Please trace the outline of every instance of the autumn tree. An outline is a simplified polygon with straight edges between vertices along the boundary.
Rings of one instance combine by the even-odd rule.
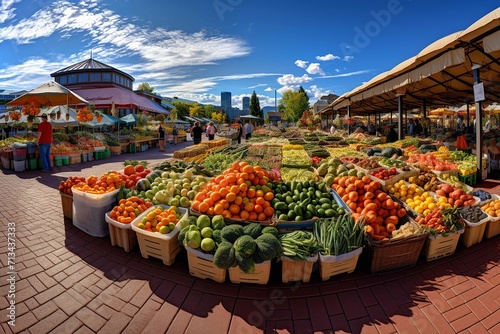
[[[181,119],[185,117],[185,116],[189,116],[190,112],[190,104],[189,104],[185,102],[177,101],[170,103],[175,106],[176,113],[177,115],[177,119]]]
[[[305,94],[299,91],[288,90],[284,92],[280,100],[280,104],[278,108],[283,114],[282,118],[289,122],[297,122],[302,116],[305,111],[309,109],[309,103]]]
[[[154,93],[154,88],[149,85],[149,83],[145,82],[138,85],[138,90],[144,91],[145,92]]]
[[[192,117],[205,117],[205,114],[203,109],[201,105],[197,104],[191,104],[189,108],[189,116]]]
[[[258,98],[255,91],[253,91],[250,101],[249,109],[250,111],[250,115],[257,116],[255,117],[263,118],[263,113],[260,107],[259,99]]]

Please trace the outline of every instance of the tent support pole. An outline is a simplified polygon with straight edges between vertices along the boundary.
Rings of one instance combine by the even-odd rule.
[[[482,179],[482,162],[483,146],[482,115],[482,108],[481,101],[475,101],[476,113],[476,152],[477,174],[477,178],[476,176],[477,183],[480,183]],[[473,65],[472,68],[474,81],[474,85],[481,83],[480,72],[480,65]]]
[[[398,100],[398,140],[400,140],[404,139],[403,126],[403,96],[402,94],[398,94],[397,96]]]

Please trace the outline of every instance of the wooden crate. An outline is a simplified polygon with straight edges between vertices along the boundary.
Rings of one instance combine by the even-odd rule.
[[[282,265],[282,282],[285,283],[292,281],[298,281],[309,282],[311,276],[314,263],[317,262],[318,256],[309,257],[307,261],[296,261],[284,256],[281,257]]]
[[[430,261],[454,254],[461,234],[464,232],[464,228],[454,233],[446,235],[447,236],[439,235],[437,236],[429,235],[425,242],[423,249],[423,253],[427,261]]]
[[[206,279],[211,279],[217,282],[223,283],[225,281],[226,277],[227,270],[218,268],[213,262],[213,255],[203,253],[189,247],[186,247],[188,258],[189,271],[191,275],[199,278]]]
[[[271,260],[259,264],[255,264],[255,270],[253,273],[249,274],[244,273],[239,267],[233,267],[229,269],[229,278],[232,283],[242,283],[263,284],[267,284],[269,280],[271,267]]]
[[[111,242],[111,246],[117,246],[123,248],[125,252],[129,252],[137,246],[138,242],[137,236],[135,231],[131,229],[131,224],[126,224],[118,222],[109,217],[109,212],[105,214],[105,219],[108,224]]]
[[[131,224],[132,229],[136,232],[137,239],[142,257],[145,258],[154,257],[162,260],[165,265],[171,265],[174,263],[176,255],[181,251],[181,246],[178,240],[178,235],[180,231],[180,225],[178,222],[174,230],[167,234],[153,233],[139,228],[138,225],[142,220],[143,217],[158,206],[162,206],[164,208],[168,208],[169,206],[161,204],[159,205],[150,207],[150,208],[139,215]],[[179,222],[183,219],[187,219],[188,214],[187,209],[179,208],[180,212],[184,213],[184,217],[180,218]]]
[[[71,195],[64,193],[60,192],[63,212],[64,217],[67,218],[72,219],[73,217],[73,209],[72,211],[73,198]]]
[[[327,280],[332,276],[338,275],[344,273],[351,273],[355,270],[359,257],[362,252],[362,248],[359,248],[351,252],[337,256],[330,256],[319,254],[319,272],[323,282]]]

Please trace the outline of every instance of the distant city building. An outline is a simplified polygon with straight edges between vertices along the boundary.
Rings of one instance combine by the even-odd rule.
[[[267,113],[272,112],[276,112],[276,108],[273,106],[266,106],[262,108],[263,112],[263,116],[266,117]]]
[[[24,90],[20,91],[10,91],[10,92],[0,89],[0,114],[4,113],[6,109],[6,103],[7,103],[18,97],[28,92]]]
[[[249,110],[250,101],[250,97],[243,97],[242,102],[242,109],[243,113],[248,112]]]
[[[230,120],[234,120],[236,118],[240,116],[240,112],[239,108],[233,108],[232,105],[232,97],[231,92],[221,92],[221,106],[228,116]]]

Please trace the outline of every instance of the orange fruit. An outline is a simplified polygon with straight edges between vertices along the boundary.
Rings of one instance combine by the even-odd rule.
[[[206,203],[210,206],[208,207],[213,207],[215,203],[211,198],[205,198],[207,199],[203,200],[203,203]]]
[[[243,201],[243,198],[240,196],[236,196],[235,201],[234,199],[234,204],[239,205],[241,205]]]
[[[250,199],[255,197],[256,196],[256,192],[255,189],[250,188],[250,189],[247,190],[247,197],[250,198]]]
[[[196,211],[199,211],[199,206],[201,202],[196,200],[191,203],[191,208]]]
[[[273,208],[269,206],[270,207],[266,207],[263,212],[264,213],[266,217],[270,217],[274,214],[274,210]]]
[[[204,200],[206,197],[206,195],[204,193],[200,192],[196,194],[194,200],[196,201],[200,201],[200,202]]]
[[[235,204],[231,204],[229,208],[229,210],[233,216],[234,215],[239,214],[240,210],[240,207],[239,206]]]
[[[263,212],[261,213],[259,213],[257,217],[257,220],[260,221],[264,221],[268,218],[267,217]]]
[[[234,185],[230,187],[230,192],[235,193],[233,194],[238,194],[240,190],[239,191],[239,186],[235,185]]]
[[[226,195],[225,199],[229,202],[232,203],[236,198],[236,194],[232,192],[230,192]]]
[[[253,221],[257,220],[257,213],[253,211],[251,212],[249,212],[249,218],[247,219],[251,220],[255,220]]]
[[[270,192],[268,192],[264,194],[264,198],[266,201],[270,201],[274,198],[274,194],[273,193],[269,191]]]
[[[225,218],[231,218],[232,216],[231,212],[228,210],[224,210],[221,215]]]
[[[199,205],[199,210],[197,210],[203,213],[206,213],[208,211],[209,207],[208,203],[204,202],[201,202]]]
[[[245,173],[252,174],[254,173],[254,168],[252,166],[248,165],[247,165],[242,168],[241,169],[241,164],[240,166],[240,171]]]
[[[229,189],[228,189],[225,187],[221,188],[220,187],[219,191],[218,191],[221,197],[221,198],[225,198],[228,193],[229,193]]]
[[[254,209],[254,205],[250,202],[248,202],[244,204],[244,210],[249,211],[247,212],[252,212]]]
[[[256,190],[256,197],[262,197],[264,196],[264,192],[263,191],[259,189],[260,190]]]
[[[221,199],[219,202],[219,204],[221,204],[224,210],[228,209],[229,207],[229,202],[225,199]]]
[[[224,210],[224,206],[223,208],[222,204],[219,203],[215,204],[215,205],[213,209],[213,213],[217,215],[223,214],[222,213]]]
[[[227,179],[222,179],[219,184],[220,184],[221,187],[225,187],[229,185],[229,183]]]
[[[210,194],[210,198],[214,203],[218,201],[221,197],[220,193],[216,192],[213,192]]]
[[[261,205],[257,204],[254,207],[254,212],[258,213],[262,213],[263,211],[263,207]]]
[[[242,219],[247,220],[249,217],[249,212],[245,210],[242,210],[240,213],[241,220]]]
[[[256,197],[255,202],[256,204],[261,206],[263,205],[265,201],[264,197]]]
[[[242,192],[246,192],[248,190],[248,186],[247,184],[243,182],[244,183],[239,184],[239,190]]]
[[[214,215],[214,209],[213,207],[209,207],[206,213],[209,215]]]

